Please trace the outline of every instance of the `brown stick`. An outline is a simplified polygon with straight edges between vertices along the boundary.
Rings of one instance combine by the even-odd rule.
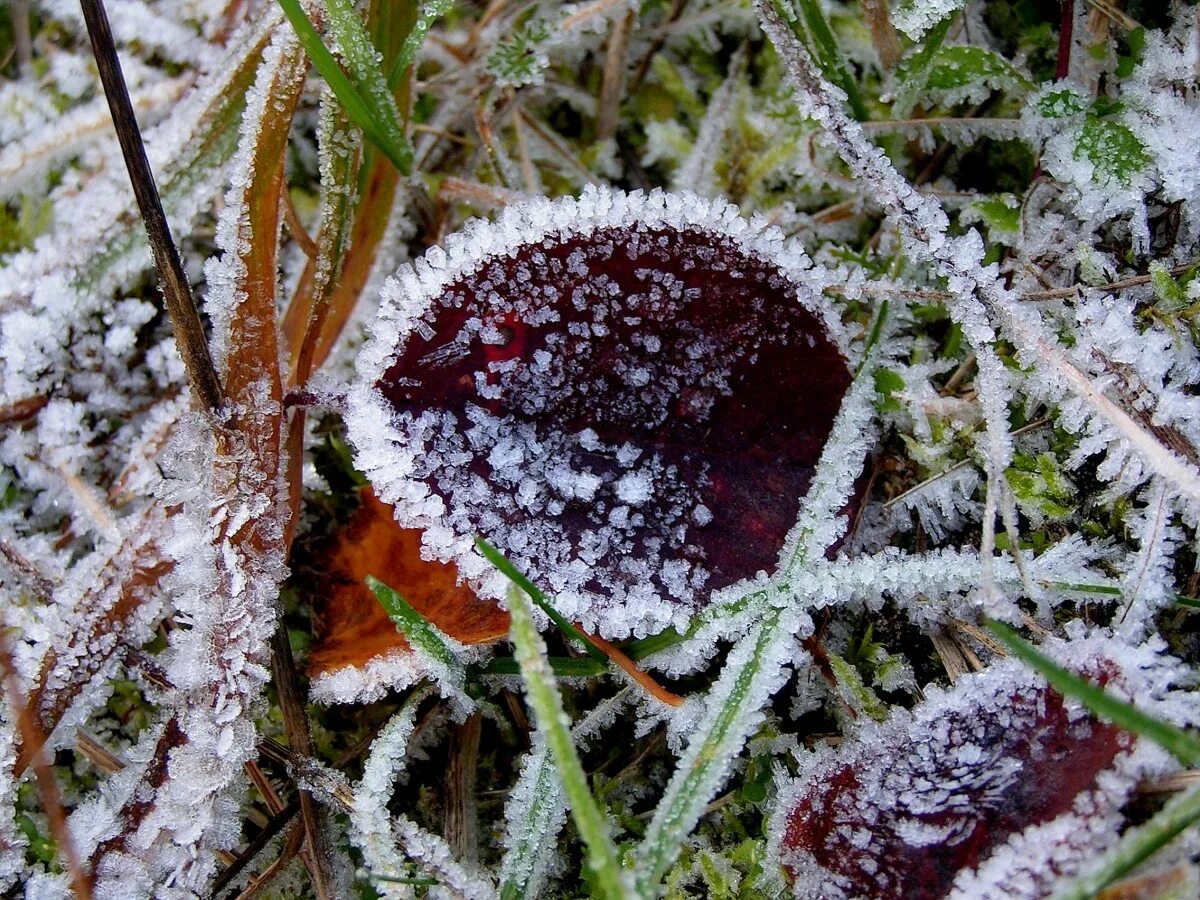
[[[614,22],[609,38],[598,105],[597,140],[604,140],[616,134],[625,68],[628,43],[636,15],[632,10]]]
[[[67,826],[66,814],[53,772],[43,752],[44,737],[37,719],[25,698],[16,677],[12,654],[6,636],[0,631],[0,676],[24,745],[38,747],[31,759],[41,804],[76,897],[88,900],[92,897],[92,879],[82,868]]]
[[[463,724],[453,728],[449,749],[449,759],[445,779],[446,796],[445,811],[445,837],[458,861],[468,865],[476,864],[478,857],[478,828],[476,802],[476,780],[482,721],[481,713],[475,712],[470,715]]]
[[[210,412],[217,413],[224,404],[223,392],[209,349],[202,322],[165,215],[132,107],[102,0],[80,0],[95,59],[140,212],[144,222],[166,304],[174,329],[176,341],[194,394]]]
[[[307,757],[313,754],[307,714],[297,681],[297,674],[285,623],[281,617],[272,638],[272,669],[286,734],[291,748],[297,753]],[[304,823],[312,862],[312,883],[317,896],[323,900],[333,897],[332,848],[330,844],[328,823],[325,810],[308,791],[301,789],[299,795],[300,812]]]

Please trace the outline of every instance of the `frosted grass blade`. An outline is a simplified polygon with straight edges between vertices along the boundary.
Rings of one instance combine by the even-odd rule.
[[[413,63],[419,50],[434,22],[453,6],[453,0],[430,0],[419,5],[416,19],[399,52],[387,79],[388,90],[394,90],[407,67]]]
[[[1186,829],[1200,822],[1200,785],[1174,798],[1144,825],[1126,832],[1115,847],[1108,852],[1096,868],[1073,882],[1055,896],[1055,900],[1084,900],[1098,896],[1104,888],[1128,874],[1139,865],[1173,840]]]
[[[418,611],[408,603],[402,595],[375,577],[367,576],[366,583],[398,629],[415,649],[428,656],[439,665],[461,675],[462,668],[445,636]]]
[[[345,74],[302,9],[299,0],[279,0],[305,51],[353,121],[402,173],[407,175],[411,170],[411,149],[400,128],[394,105],[388,110],[370,85],[356,84]],[[328,4],[332,26],[339,39],[339,45],[357,77],[366,77],[366,72],[360,67],[369,51],[372,69],[382,82],[370,41],[353,11],[348,17],[336,1]],[[349,18],[358,24],[357,35],[350,31]],[[366,41],[365,46],[355,39],[360,35]],[[361,87],[369,87],[365,95]]]
[[[573,818],[587,849],[588,865],[595,877],[595,882],[606,898],[621,898],[633,896],[624,881],[607,821],[593,797],[571,736],[556,682],[546,662],[545,645],[536,629],[526,595],[514,585],[509,589],[508,600],[512,620],[511,635],[524,680],[528,700],[558,769],[563,789],[570,803]]]
[[[542,591],[528,578],[522,573],[496,548],[481,537],[476,537],[475,543],[480,552],[518,587],[569,637],[584,648],[591,658],[607,665],[608,657],[576,627],[555,610],[552,604]]]
[[[827,78],[845,92],[854,119],[865,121],[870,118],[843,54],[826,19],[820,4],[815,0],[793,0],[804,20],[804,25],[812,41],[815,58]],[[784,19],[788,18],[787,0],[773,0]]]

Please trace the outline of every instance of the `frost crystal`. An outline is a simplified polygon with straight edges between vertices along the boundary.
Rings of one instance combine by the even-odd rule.
[[[699,609],[713,592],[775,567],[850,379],[832,315],[812,285],[820,283],[807,257],[773,228],[746,222],[731,205],[686,194],[627,194],[592,188],[579,199],[538,200],[508,208],[495,224],[477,223],[388,282],[371,340],[361,353],[347,421],[359,464],[405,526],[424,528],[427,553],[453,561],[490,596],[502,595],[504,584],[486,574],[470,540],[481,533],[554,594],[561,612],[616,636],[672,622],[676,609]]]

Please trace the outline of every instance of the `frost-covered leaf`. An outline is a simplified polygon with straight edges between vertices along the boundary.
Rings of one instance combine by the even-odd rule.
[[[361,354],[348,422],[358,464],[404,525],[425,528],[424,547],[440,558],[453,558],[470,579],[484,575],[470,537],[479,532],[552,595],[559,613],[613,636],[684,620],[715,592],[775,567],[850,378],[831,316],[815,289],[824,275],[777,232],[743,221],[732,206],[687,195],[632,195],[590,189],[580,200],[538,201],[505,210],[496,224],[477,224],[389,282],[372,341]],[[503,596],[504,585],[491,577],[481,581],[485,594]]]
[[[891,14],[895,26],[913,40],[919,40],[935,25],[960,11],[966,4],[965,0],[899,0]]]
[[[1094,168],[1094,179],[1100,182],[1113,181],[1121,185],[1129,185],[1135,176],[1150,166],[1151,158],[1144,144],[1128,126],[1119,121],[1107,118],[1087,117],[1076,139],[1075,158],[1088,160]]]
[[[992,51],[980,47],[959,45],[944,45],[938,49],[925,73],[923,90],[932,94],[943,103],[948,105],[964,101],[981,102],[990,91],[1028,84],[1027,80],[1005,59]]]
[[[795,896],[902,898],[1042,896],[1058,877],[1074,872],[1115,839],[1122,806],[1139,778],[1163,764],[1160,756],[1115,727],[1093,719],[1076,703],[1062,698],[1014,659],[960,679],[951,690],[929,689],[927,699],[910,714],[895,711],[885,725],[863,724],[853,739],[804,758],[798,774],[783,790],[775,820],[775,848],[787,869]],[[1061,647],[1079,668],[1148,704],[1155,699],[1143,686],[1147,677],[1126,647],[1095,639]]]
[[[1009,194],[996,194],[971,202],[959,217],[964,224],[979,222],[986,226],[989,239],[1013,246],[1019,236],[1021,206],[1019,198]]]
[[[428,622],[457,642],[468,645],[496,641],[508,633],[508,616],[494,603],[481,601],[467,585],[460,583],[454,566],[421,559],[421,532],[401,528],[395,521],[391,507],[380,502],[368,487],[360,490],[360,505],[347,524],[330,539],[311,548],[311,558],[303,564],[316,574],[314,605],[316,641],[307,663],[316,699],[341,701],[382,695],[387,690],[420,676],[420,663],[412,658],[407,644],[365,582],[372,575],[401,595]]]

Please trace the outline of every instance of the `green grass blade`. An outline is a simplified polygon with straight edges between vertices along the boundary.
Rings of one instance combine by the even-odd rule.
[[[396,591],[375,577],[368,575],[365,581],[389,617],[413,648],[450,674],[453,681],[458,685],[463,684],[463,667],[452,650],[446,637]]]
[[[1200,599],[1181,595],[1176,595],[1175,600],[1175,604],[1192,609],[1200,609]]]
[[[557,677],[594,677],[606,674],[609,670],[608,666],[590,658],[548,657],[548,664]],[[481,676],[492,675],[516,675],[521,673],[516,659],[500,657],[489,660],[475,671]]]
[[[412,150],[404,129],[393,95],[379,65],[379,56],[352,0],[324,0],[329,16],[329,26],[354,80],[359,94],[369,109],[375,125],[386,139],[386,146],[381,147],[400,172],[406,175],[411,172]]]
[[[986,624],[989,629],[1012,653],[1044,677],[1048,683],[1062,694],[1073,697],[1088,707],[1092,712],[1122,728],[1131,731],[1157,743],[1186,765],[1200,767],[1200,739],[1193,735],[1167,722],[1151,717],[1082,678],[1059,666],[1035,649],[1010,628],[989,619]]]
[[[511,622],[511,637],[521,669],[529,702],[558,769],[562,786],[570,804],[573,819],[587,849],[588,865],[601,892],[608,898],[632,897],[623,879],[616,849],[609,832],[609,825],[591,793],[584,770],[575,749],[556,683],[547,663],[545,646],[536,628],[526,594],[513,584],[508,593]]]
[[[393,141],[391,132],[377,120],[376,112],[343,71],[332,54],[325,46],[315,28],[304,12],[298,0],[278,0],[306,52],[351,119],[371,142],[376,145],[403,174],[408,174],[411,168],[411,152],[406,139],[397,144]]]
[[[582,646],[593,659],[607,664],[608,658],[591,640],[556,610],[545,595],[535,584],[516,568],[506,556],[483,538],[476,536],[475,541],[477,549],[500,571],[518,587],[571,639]]]
[[[1074,881],[1064,890],[1054,895],[1056,900],[1087,900],[1094,897],[1107,886],[1122,878],[1188,828],[1200,822],[1200,785],[1174,798],[1145,824],[1124,834],[1116,846],[1107,853],[1097,868]]]
[[[414,60],[434,22],[448,11],[453,5],[453,0],[429,0],[419,6],[416,19],[399,52],[387,79],[387,88],[394,90],[404,71]]]
[[[762,719],[761,708],[786,677],[787,670],[779,663],[793,631],[782,622],[784,611],[771,608],[757,626],[735,646],[709,696],[706,711],[676,769],[665,794],[636,853],[639,894],[654,897],[659,884],[675,860],[687,836],[697,824],[708,802],[728,776],[731,762]]]
[[[865,121],[870,118],[850,69],[830,27],[818,0],[794,0],[804,20],[804,24],[811,39],[810,48],[813,52],[814,59],[828,80],[844,91],[853,116],[859,121]],[[775,4],[781,15],[788,20],[788,11],[783,0],[775,0]]]

